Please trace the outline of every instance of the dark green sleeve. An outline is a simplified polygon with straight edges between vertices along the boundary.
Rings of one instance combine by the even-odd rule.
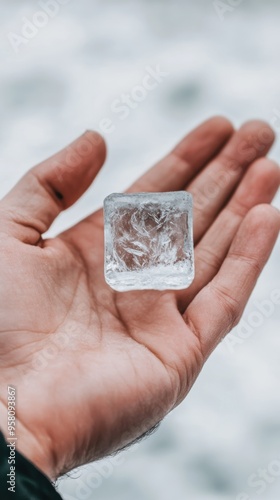
[[[19,453],[15,450],[15,457],[13,451],[13,446],[9,448],[0,430],[0,499],[4,500],[12,498],[16,500],[61,500],[60,496],[56,491],[48,478],[35,467],[35,466]],[[15,482],[13,482],[13,474],[15,471]],[[16,463],[12,463],[14,459]],[[11,467],[15,467],[15,469],[11,469]],[[7,475],[11,472],[11,476]],[[11,483],[7,483],[10,479]]]

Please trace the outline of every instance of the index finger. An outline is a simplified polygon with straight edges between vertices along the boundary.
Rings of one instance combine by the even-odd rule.
[[[232,124],[226,118],[220,117],[214,117],[206,121],[191,132],[164,158],[149,170],[142,176],[129,188],[128,192],[156,192],[173,191],[185,189],[187,183],[217,154],[226,143],[232,135],[234,131]]]

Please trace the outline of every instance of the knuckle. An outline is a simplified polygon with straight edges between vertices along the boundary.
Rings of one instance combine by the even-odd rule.
[[[231,296],[228,290],[224,288],[215,286],[215,293],[217,298],[221,305],[222,309],[225,313],[227,317],[227,322],[230,330],[238,324],[241,314],[240,309],[240,305],[238,300]]]
[[[197,260],[198,262],[203,264],[207,267],[211,268],[216,272],[220,269],[221,262],[218,256],[209,248],[205,248],[201,246],[200,248],[197,248]]]

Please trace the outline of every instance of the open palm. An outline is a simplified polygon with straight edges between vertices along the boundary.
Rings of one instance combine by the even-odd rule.
[[[0,203],[0,401],[0,426],[5,429],[6,416],[7,384],[17,387],[18,448],[50,477],[54,478],[76,466],[117,450],[149,430],[185,397],[210,353],[239,319],[261,271],[273,247],[279,231],[279,213],[269,205],[279,186],[279,171],[277,165],[265,157],[273,141],[273,133],[266,123],[256,121],[247,123],[236,133],[224,118],[213,118],[203,124],[186,137],[171,153],[136,182],[130,190],[136,192],[150,191],[155,192],[187,189],[194,195],[194,226],[196,277],[190,289],[178,292],[164,291],[114,292],[105,284],[103,270],[103,214],[100,210],[56,238],[43,240],[42,236],[61,211],[74,203],[88,187],[100,169],[105,159],[105,146],[99,135],[88,131],[70,147],[30,171]]]

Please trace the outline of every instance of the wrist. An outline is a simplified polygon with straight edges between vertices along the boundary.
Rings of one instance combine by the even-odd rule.
[[[55,466],[54,468],[51,451],[49,453],[48,443],[42,443],[16,418],[15,425],[15,436],[14,434],[16,451],[20,453],[45,475],[46,475],[51,482],[56,479]],[[8,409],[8,404],[0,400],[0,429],[6,441],[11,437],[11,430],[9,430],[8,419],[8,415],[12,415],[9,407]]]

